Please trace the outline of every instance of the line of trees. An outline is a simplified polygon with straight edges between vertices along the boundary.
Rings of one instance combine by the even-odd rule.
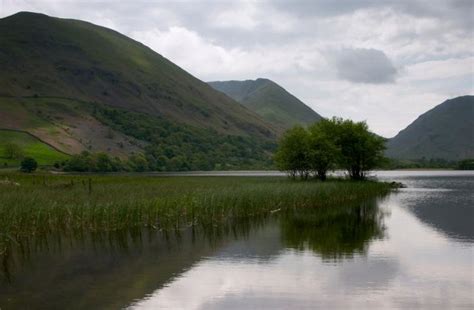
[[[300,126],[296,126],[286,132],[279,142],[278,149],[274,157],[275,163],[280,170],[285,171],[293,178],[298,177],[305,179],[315,176],[324,182],[328,171],[338,168],[346,169],[350,178],[356,180],[362,180],[366,178],[368,172],[384,160],[385,139],[369,131],[366,122],[355,122],[335,117],[331,119],[324,119],[306,128]]]
[[[124,160],[117,157],[113,157],[103,152],[95,153],[84,151],[79,154],[72,155],[71,158],[61,163],[56,163],[55,168],[70,172],[107,172],[130,171],[142,172],[148,170],[148,163],[143,154],[135,154]]]

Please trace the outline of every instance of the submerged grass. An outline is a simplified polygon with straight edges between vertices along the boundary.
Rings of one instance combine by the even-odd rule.
[[[82,231],[109,231],[140,227],[147,227],[155,229],[179,229],[185,226],[193,225],[212,226],[226,221],[266,215],[276,211],[294,208],[309,208],[354,203],[387,193],[390,189],[390,185],[385,183],[369,182],[329,181],[324,183],[292,181],[281,177],[158,177],[136,176],[87,176],[57,175],[30,175],[11,173],[0,174],[0,236],[4,241],[24,236],[46,234],[54,232],[71,233]]]

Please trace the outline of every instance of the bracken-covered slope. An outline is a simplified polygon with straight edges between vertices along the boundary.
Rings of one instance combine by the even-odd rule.
[[[160,116],[173,121],[203,128],[212,128],[219,133],[239,135],[248,135],[269,138],[275,137],[275,130],[255,114],[221,93],[186,72],[168,60],[142,44],[112,30],[81,21],[50,17],[42,14],[23,12],[0,19],[0,96],[22,97],[26,96],[43,97],[58,97],[104,104],[118,108]]]
[[[226,94],[258,114],[267,121],[283,128],[289,128],[297,124],[305,125],[321,120],[321,116],[283,88],[271,80],[261,78],[256,80],[236,81],[224,81],[208,82],[212,87]]]
[[[400,159],[420,159],[424,157],[427,159],[438,159],[457,160],[474,157],[474,96],[464,96],[451,99],[446,101],[425,113],[420,116],[406,128],[398,133],[395,137],[389,140],[387,146],[387,156]]]

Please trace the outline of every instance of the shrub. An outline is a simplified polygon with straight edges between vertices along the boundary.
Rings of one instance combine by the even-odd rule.
[[[23,172],[30,173],[36,170],[38,165],[36,160],[33,158],[29,157],[25,157],[22,161],[21,163],[20,170]]]

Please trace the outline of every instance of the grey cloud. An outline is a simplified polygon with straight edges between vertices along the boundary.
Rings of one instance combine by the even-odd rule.
[[[404,111],[393,111],[389,101],[384,105],[378,102],[376,92],[384,92],[392,101],[403,102],[408,108],[412,102],[418,102],[418,106],[428,107],[456,94],[472,93],[472,76],[443,76],[444,68],[448,69],[450,59],[466,59],[466,66],[472,65],[467,60],[474,55],[471,47],[474,34],[474,0],[263,0],[247,2],[242,1],[202,0],[119,0],[0,0],[0,18],[25,10],[39,12],[58,17],[82,19],[114,29],[128,36],[133,36],[138,33],[169,33],[172,27],[192,32],[203,44],[212,46],[199,52],[215,51],[227,61],[194,61],[197,51],[186,55],[173,54],[173,48],[166,51],[159,45],[156,51],[181,66],[192,65],[184,68],[202,79],[245,79],[266,76],[280,83],[291,92],[327,115],[336,115],[372,121],[372,115],[382,134],[388,136],[394,135],[402,127],[410,122],[413,115]],[[439,68],[440,77],[407,83],[402,77],[397,83],[393,83],[398,75],[396,67],[408,68],[413,65],[425,62],[432,62],[431,66]],[[320,58],[320,54],[329,49],[336,50],[343,46],[364,47],[371,46],[380,50],[340,50],[330,57],[331,63]],[[353,96],[361,96],[359,105],[367,104],[372,107],[363,113],[355,111],[344,96],[351,91]],[[178,36],[173,39],[180,44],[183,51],[194,43]],[[224,12],[238,12],[225,17],[231,21],[226,27],[217,22]],[[282,70],[276,70],[263,60],[271,60],[277,65],[281,63],[290,64]],[[333,78],[334,67],[341,79],[364,84],[350,85]],[[253,27],[238,27],[245,23],[246,18],[255,22]],[[389,118],[381,112],[385,109],[394,112]],[[152,46],[153,39],[140,40],[148,46]],[[375,83],[386,83],[383,90],[379,87],[372,88]],[[386,51],[393,59],[395,66],[381,50]],[[328,104],[345,101],[345,105]],[[232,63],[227,67],[222,67],[222,63]]]
[[[397,74],[397,70],[390,60],[383,51],[372,49],[361,49],[363,48],[350,49],[346,48],[337,52],[331,56],[333,62],[336,68],[339,78],[356,83],[367,83],[374,84],[393,83]]]

